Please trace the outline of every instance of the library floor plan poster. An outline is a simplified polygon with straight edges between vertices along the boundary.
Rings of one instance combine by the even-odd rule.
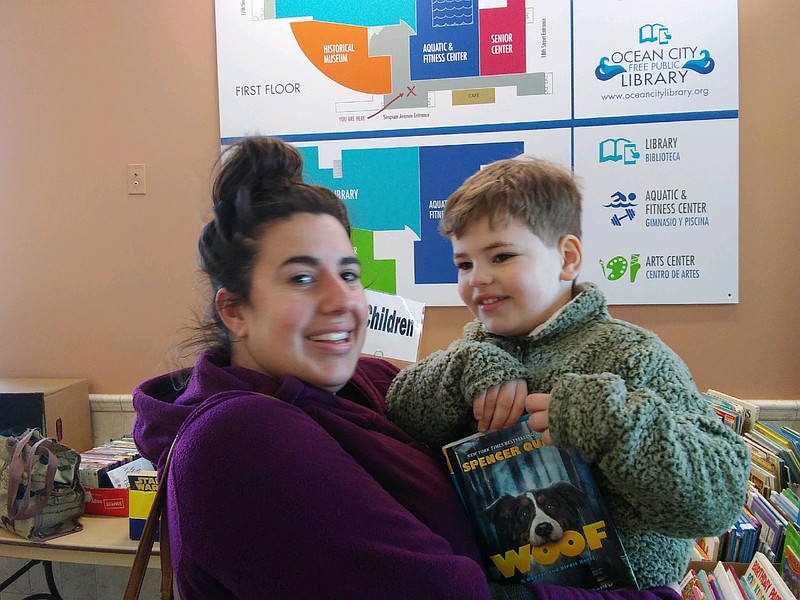
[[[584,265],[581,278],[598,283],[613,304],[738,303],[738,84],[737,5],[735,0],[404,0],[389,2],[356,0],[215,0],[221,142],[223,146],[249,135],[275,135],[298,146],[305,159],[307,180],[332,188],[347,204],[354,228],[353,242],[361,262],[366,286],[434,305],[459,305],[450,244],[436,232],[446,198],[465,178],[493,160],[532,154],[572,168],[584,193]]]

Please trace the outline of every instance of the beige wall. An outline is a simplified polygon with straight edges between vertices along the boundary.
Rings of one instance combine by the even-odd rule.
[[[88,377],[91,393],[128,393],[138,381],[172,367],[167,354],[191,319],[201,290],[195,275],[195,241],[207,211],[210,169],[218,153],[219,132],[216,89],[215,35],[212,0],[84,0],[80,2],[1,0],[0,11],[0,377]],[[656,306],[612,307],[613,314],[654,330],[686,360],[702,389],[712,387],[747,398],[800,398],[800,352],[797,341],[800,310],[796,297],[800,272],[797,193],[800,188],[800,101],[800,78],[797,74],[796,24],[800,21],[800,4],[795,0],[740,0],[740,205],[740,304],[729,306]],[[422,348],[424,355],[457,337],[468,316],[463,308],[429,308]],[[147,163],[147,196],[129,196],[126,191],[126,165]]]

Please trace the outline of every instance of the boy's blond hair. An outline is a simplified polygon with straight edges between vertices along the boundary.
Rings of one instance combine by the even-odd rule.
[[[570,234],[581,238],[581,193],[570,171],[555,163],[529,157],[520,157],[493,162],[471,176],[447,199],[439,227],[439,232],[445,236],[459,238],[470,225],[488,215],[490,227],[508,224],[510,220],[516,219],[525,224],[549,247],[555,247],[562,236]]]

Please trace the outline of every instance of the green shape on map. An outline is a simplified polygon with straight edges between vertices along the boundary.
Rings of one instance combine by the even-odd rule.
[[[351,233],[351,239],[357,257],[361,264],[361,279],[365,288],[396,295],[396,261],[391,259],[375,260],[374,255],[374,231],[352,228]]]

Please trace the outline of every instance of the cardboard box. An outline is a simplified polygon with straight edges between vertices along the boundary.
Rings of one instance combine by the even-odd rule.
[[[694,569],[696,572],[702,570],[708,573],[712,572],[717,565],[717,561],[690,561],[687,569]],[[732,567],[739,577],[742,577],[746,571],[750,563],[722,562],[725,567]]]
[[[87,514],[105,515],[110,516],[125,517],[129,517],[129,490],[126,488],[84,488],[85,492],[85,502],[84,507]]]
[[[79,452],[92,447],[92,434],[89,404],[88,383],[86,379],[0,379],[0,430],[5,434],[19,435],[29,428],[39,428],[45,436],[53,438]]]

